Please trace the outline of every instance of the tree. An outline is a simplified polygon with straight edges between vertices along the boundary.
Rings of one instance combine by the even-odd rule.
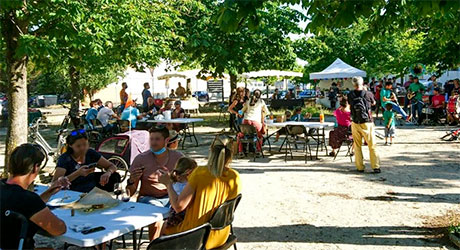
[[[177,46],[181,56],[182,65],[199,65],[204,73],[212,73],[215,77],[224,73],[229,73],[232,90],[236,87],[237,75],[244,72],[263,69],[290,69],[294,66],[296,57],[291,40],[286,36],[290,33],[296,33],[300,31],[297,24],[302,15],[289,7],[267,2],[258,12],[260,19],[258,27],[253,29],[243,28],[235,32],[222,32],[216,22],[219,3],[211,0],[201,1],[202,6],[196,6],[192,13],[184,17],[185,25],[176,31],[188,41]],[[235,17],[225,16],[220,18],[220,22],[225,22]]]
[[[307,10],[309,22],[306,30],[318,35],[330,31],[334,32],[340,29],[346,28],[355,23],[360,19],[368,20],[369,29],[361,35],[361,42],[366,42],[373,38],[377,38],[400,33],[411,32],[415,35],[421,35],[424,43],[419,54],[427,55],[419,59],[425,64],[435,66],[439,71],[458,66],[460,62],[460,37],[457,35],[460,29],[460,2],[456,0],[433,0],[429,1],[407,0],[401,0],[387,1],[383,0],[363,1],[319,0],[278,0],[277,2],[288,4],[302,4],[303,8]],[[222,8],[218,15],[223,16],[233,16],[236,18],[219,23],[222,30],[233,31],[246,26],[258,19],[257,10],[262,7],[264,1],[252,0],[227,0],[222,3]]]
[[[420,60],[418,55],[422,42],[420,35],[413,35],[409,32],[394,34],[384,37],[372,39],[363,44],[360,41],[362,34],[368,30],[368,23],[361,19],[349,27],[333,31],[327,31],[317,36],[307,39],[301,39],[296,41],[296,52],[299,57],[309,62],[306,68],[307,73],[321,71],[332,63],[336,58],[340,58],[350,64],[364,70],[371,76],[380,76],[388,74],[401,74],[407,71],[410,66]]]
[[[102,1],[84,0],[78,1],[64,0],[42,1],[9,0],[0,2],[0,26],[2,37],[0,41],[2,57],[0,68],[2,78],[6,78],[7,91],[9,100],[9,113],[8,132],[6,142],[6,162],[12,150],[18,145],[27,141],[27,60],[32,59],[37,66],[45,68],[58,64],[65,67],[70,82],[72,97],[72,109],[75,115],[78,108],[82,90],[80,84],[81,79],[85,79],[85,75],[92,76],[105,73],[109,69],[119,69],[129,64],[138,67],[145,65],[153,66],[160,62],[161,57],[168,55],[172,42],[179,37],[172,31],[180,18],[180,12],[191,0],[184,1],[174,0],[165,1],[159,0],[110,0]],[[179,9],[172,8],[173,4],[177,6],[177,2],[182,2]]]

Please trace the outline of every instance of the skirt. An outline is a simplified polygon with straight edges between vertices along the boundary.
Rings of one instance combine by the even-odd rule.
[[[350,127],[340,126],[339,124],[339,126],[334,129],[335,130],[330,131],[329,136],[329,146],[330,146],[334,149],[338,149],[342,145],[343,141],[347,140],[350,133],[351,129]]]

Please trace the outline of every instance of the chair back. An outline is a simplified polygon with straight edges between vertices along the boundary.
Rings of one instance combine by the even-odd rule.
[[[220,205],[214,213],[210,221],[208,222],[210,223],[213,230],[219,230],[231,225],[234,219],[234,212],[240,201],[243,195],[239,194],[236,198],[227,201]]]
[[[24,241],[26,240],[28,228],[28,221],[26,217],[20,213],[9,210],[6,210],[4,215],[5,215],[6,218],[10,218],[20,223],[21,225],[20,233],[19,235],[18,250],[22,250],[23,248]]]
[[[129,120],[118,120],[117,122],[119,126],[120,130],[120,132],[127,132],[130,128],[131,125]]]
[[[257,131],[255,127],[251,125],[247,124],[240,124],[239,127],[240,132],[244,134],[246,137],[246,135],[251,136],[257,135]]]
[[[288,135],[294,136],[297,135],[306,134],[307,132],[305,126],[297,125],[287,125],[286,128]]]
[[[152,241],[147,248],[148,250],[173,249],[190,250],[194,250],[205,249],[206,242],[208,238],[211,228],[210,224],[206,223],[198,227],[191,229],[187,231],[171,235],[163,236]]]

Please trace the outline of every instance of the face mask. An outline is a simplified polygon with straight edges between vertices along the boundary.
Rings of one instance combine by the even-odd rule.
[[[151,148],[150,150],[153,154],[158,155],[160,155],[166,151],[166,149],[164,146],[163,148],[157,151],[155,151]]]

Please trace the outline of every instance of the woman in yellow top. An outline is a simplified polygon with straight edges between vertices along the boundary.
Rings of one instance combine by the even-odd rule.
[[[160,177],[160,182],[166,185],[172,208],[178,213],[185,210],[185,218],[178,226],[164,228],[164,234],[168,235],[188,230],[209,222],[216,209],[223,203],[228,200],[234,199],[240,193],[241,185],[238,172],[230,168],[230,164],[232,159],[232,140],[216,138],[211,147],[207,167],[197,167],[189,176],[187,184],[179,196],[175,193],[169,174],[165,174]],[[224,244],[229,236],[230,226],[220,230],[212,230],[210,234],[206,245],[206,249],[210,249],[218,247]]]

